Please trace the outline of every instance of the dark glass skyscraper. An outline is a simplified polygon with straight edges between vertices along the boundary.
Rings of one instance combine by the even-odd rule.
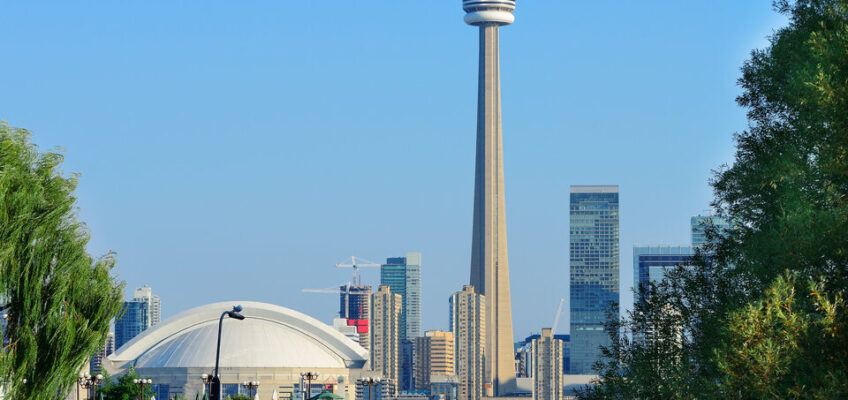
[[[570,313],[571,365],[569,369],[571,374],[589,374],[593,363],[600,358],[599,346],[609,344],[609,338],[604,329],[604,322],[612,304],[619,302],[619,194],[617,185],[605,185],[603,186],[571,186],[570,201]],[[617,316],[618,306],[611,310]]]
[[[633,251],[634,281],[634,290],[636,290],[636,302],[639,298],[639,289],[641,284],[645,284],[649,282],[660,282],[665,276],[666,272],[679,265],[687,266],[691,264],[694,253],[692,248],[688,246],[634,246]]]
[[[132,301],[125,301],[123,307],[122,317],[115,322],[115,348],[118,349],[150,326],[149,315],[149,302],[140,300],[134,300]]]

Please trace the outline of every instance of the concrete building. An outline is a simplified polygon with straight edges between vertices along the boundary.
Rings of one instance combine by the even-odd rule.
[[[447,332],[431,330],[432,331],[426,331],[424,336],[415,338],[414,343],[414,387],[416,391],[428,391],[430,388],[430,380],[432,375],[454,375],[454,340],[452,332]]]
[[[92,375],[96,375],[101,372],[101,368],[103,363],[105,359],[115,351],[115,337],[114,333],[110,332],[107,335],[104,345],[92,358],[90,361],[89,370]]]
[[[413,350],[412,340],[421,335],[421,252],[407,252],[405,257],[393,257],[387,258],[386,263],[381,266],[381,285],[386,285],[390,287],[392,292],[401,295],[402,299],[401,330],[400,334],[401,342],[400,346],[401,358],[399,390],[412,390]]]
[[[284,307],[259,302],[241,302],[245,319],[241,321],[225,318],[222,325],[220,366],[219,370],[224,394],[234,394],[240,392],[240,381],[255,380],[262,382],[257,392],[260,398],[269,398],[275,389],[282,398],[300,398],[297,388],[301,381],[300,371],[319,371],[320,377],[314,384],[327,387],[350,400],[354,397],[354,381],[361,376],[368,363],[368,352],[332,328],[308,316]],[[219,318],[222,312],[230,310],[234,302],[210,304],[183,312],[141,333],[109,356],[103,366],[113,377],[125,373],[132,365],[140,375],[152,378],[157,399],[168,399],[176,395],[193,398],[204,390],[201,374],[211,374],[214,370]]]
[[[119,348],[144,331],[150,326],[149,319],[149,302],[141,300],[124,301],[121,317],[115,321],[115,347]]]
[[[340,307],[339,316],[344,319],[347,325],[354,327],[359,337],[358,342],[364,349],[370,349],[370,302],[372,291],[371,286],[361,286],[348,284],[340,287]]]
[[[562,364],[564,345],[562,341],[554,337],[553,333],[551,328],[543,328],[540,337],[532,340],[532,345],[535,362],[533,375],[534,381],[533,400],[561,400],[563,396],[563,388],[562,377],[563,373]]]
[[[455,371],[459,380],[457,395],[457,400],[481,400],[485,394],[490,397],[494,394],[490,383],[486,388],[485,373],[485,352],[487,348],[486,341],[488,337],[486,333],[486,308],[487,304],[485,295],[475,293],[475,288],[470,285],[464,285],[462,291],[454,293],[450,298],[450,328],[454,338],[455,358]]]
[[[494,395],[501,395],[512,392],[515,387],[513,340],[506,229],[499,65],[499,27],[514,22],[515,0],[463,0],[464,21],[468,24],[479,28],[479,60],[476,156],[475,167],[475,180],[470,283],[486,299],[487,345],[485,362],[486,382],[492,384]]]
[[[153,326],[157,324],[161,321],[161,301],[160,297],[152,293],[152,289],[148,285],[135,289],[133,300],[136,301],[143,301],[148,303],[149,321],[149,326]]]
[[[569,369],[571,374],[586,374],[591,372],[592,366],[600,357],[600,345],[609,345],[610,341],[604,327],[608,311],[618,316],[619,288],[619,194],[617,185],[598,185],[594,186],[571,186],[570,201],[570,267],[571,365]]]
[[[541,339],[541,334],[534,334],[529,336],[522,341],[516,344],[516,368],[517,378],[530,378],[534,377],[534,373],[536,366],[536,356],[533,345],[533,340]],[[570,335],[566,334],[555,334],[554,339],[560,340],[563,345],[563,353],[561,361],[563,374],[569,374],[570,358],[569,349]]]
[[[388,285],[379,285],[377,292],[372,295],[371,361],[372,370],[382,378],[397,382],[400,375],[400,335],[402,300],[401,295],[393,293]],[[397,392],[391,392],[392,397]]]
[[[358,381],[355,384],[355,400],[388,400],[393,398],[398,391],[395,382],[389,379],[381,378],[380,382],[372,386],[369,386]]]
[[[691,238],[691,245],[693,249],[700,247],[707,243],[707,227],[714,227],[717,233],[721,233],[725,232],[731,228],[731,223],[728,219],[717,216],[709,215],[697,215],[690,218]]]

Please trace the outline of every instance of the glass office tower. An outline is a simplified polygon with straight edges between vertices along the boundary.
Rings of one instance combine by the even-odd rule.
[[[690,221],[691,227],[691,245],[693,249],[701,246],[707,242],[706,229],[709,226],[715,226],[718,230],[718,232],[724,232],[730,229],[731,225],[729,220],[718,216],[706,215],[698,215],[691,217]]]
[[[619,193],[617,185],[596,185],[592,186],[571,186],[570,201],[570,314],[571,364],[569,370],[571,374],[592,374],[591,366],[600,358],[599,345],[609,345],[609,338],[604,329],[604,323],[607,319],[607,312],[618,315],[618,307],[613,305],[619,303]]]
[[[118,349],[150,326],[149,315],[149,302],[138,300],[125,301],[123,307],[122,317],[115,322],[115,348]]]
[[[421,252],[407,252],[405,257],[397,257],[387,258],[386,263],[381,266],[381,285],[388,285],[392,293],[400,294],[402,298],[402,308],[400,324],[401,352],[401,378],[399,384],[401,390],[412,390],[413,344],[412,339],[421,336],[421,316],[420,312],[421,300]]]
[[[633,251],[634,283],[634,289],[636,293],[634,301],[638,301],[640,284],[645,284],[648,282],[660,282],[665,276],[666,272],[678,265],[686,266],[691,265],[691,259],[694,254],[692,247],[688,246],[634,246]]]

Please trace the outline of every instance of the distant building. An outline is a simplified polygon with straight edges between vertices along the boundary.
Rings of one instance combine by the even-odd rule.
[[[381,266],[381,285],[386,285],[390,287],[392,292],[401,295],[403,304],[401,318],[400,338],[402,342],[400,346],[401,350],[401,373],[399,384],[399,390],[412,390],[412,371],[413,367],[412,340],[417,337],[421,336],[421,252],[407,252],[405,257],[395,257],[387,258],[386,263]]]
[[[455,375],[431,375],[429,387],[430,397],[431,400],[456,400],[459,383],[459,378]]]
[[[431,376],[436,375],[454,375],[454,340],[452,332],[433,331],[426,331],[424,336],[415,338],[414,343],[414,385],[416,391],[429,391]]]
[[[345,320],[347,325],[355,327],[359,338],[355,340],[365,349],[370,349],[370,333],[369,329],[370,313],[370,301],[372,289],[371,286],[348,285],[340,286],[340,307],[339,316]]]
[[[150,326],[149,319],[150,315],[149,310],[149,302],[141,300],[124,301],[121,317],[115,321],[115,347],[118,349],[131,340]]]
[[[482,400],[484,394],[485,374],[484,354],[486,347],[486,319],[485,296],[476,293],[474,287],[470,285],[464,285],[462,291],[454,293],[450,298],[450,328],[454,337],[455,359],[455,369],[458,379],[457,400]]]
[[[89,369],[92,375],[95,375],[101,372],[103,361],[110,355],[115,351],[115,337],[114,333],[110,332],[107,335],[104,345],[91,359]]]
[[[393,293],[388,285],[380,285],[377,292],[372,295],[371,363],[372,370],[385,379],[389,379],[393,382],[397,382],[400,375],[400,321],[402,305],[402,299],[401,295]],[[390,393],[393,397],[397,392]]]
[[[356,381],[356,389],[355,400],[388,400],[396,396],[397,390],[395,382],[389,379],[381,379],[380,382],[372,386],[369,386],[359,381]]]
[[[693,249],[701,247],[707,243],[706,227],[713,226],[717,228],[717,232],[722,233],[728,231],[731,227],[731,222],[727,219],[722,217],[709,215],[698,215],[691,217],[690,223],[691,231],[691,245]]]
[[[360,339],[360,335],[357,331],[357,327],[348,324],[348,320],[344,318],[335,317],[333,320],[333,328],[344,335],[346,337],[359,344]]]
[[[533,378],[534,374],[536,362],[535,353],[533,346],[533,340],[540,339],[542,334],[534,334],[529,336],[522,341],[516,343],[516,373],[518,378]],[[563,374],[569,374],[570,358],[570,334],[555,334],[554,338],[561,341],[563,345],[563,352],[561,361]]]
[[[570,354],[571,364],[569,370],[571,374],[586,374],[591,372],[593,364],[601,357],[599,346],[610,344],[610,340],[604,328],[608,311],[618,316],[619,288],[619,196],[618,185],[611,186],[571,186],[570,201],[570,282],[571,350]]]
[[[143,286],[135,290],[133,298],[134,301],[143,301],[148,303],[148,309],[149,315],[148,317],[149,323],[148,327],[156,325],[161,321],[161,302],[160,297],[152,293],[152,289],[148,286]]]
[[[533,400],[562,400],[562,377],[563,373],[562,364],[564,345],[562,341],[554,337],[551,328],[542,328],[540,338],[531,340],[535,363],[533,375],[534,383]]]
[[[660,282],[668,271],[679,265],[685,266],[690,265],[694,254],[693,248],[688,246],[633,246],[633,253],[634,281],[634,289],[636,294],[635,301],[639,300],[640,286],[652,282]]]

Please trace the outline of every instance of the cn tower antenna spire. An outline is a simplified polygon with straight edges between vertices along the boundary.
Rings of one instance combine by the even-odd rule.
[[[473,224],[470,284],[486,298],[486,316],[485,382],[491,383],[495,395],[504,395],[514,391],[515,379],[513,340],[506,229],[503,164],[499,62],[499,27],[514,22],[515,0],[463,0],[464,21],[468,24],[479,28],[479,61],[477,127]]]

